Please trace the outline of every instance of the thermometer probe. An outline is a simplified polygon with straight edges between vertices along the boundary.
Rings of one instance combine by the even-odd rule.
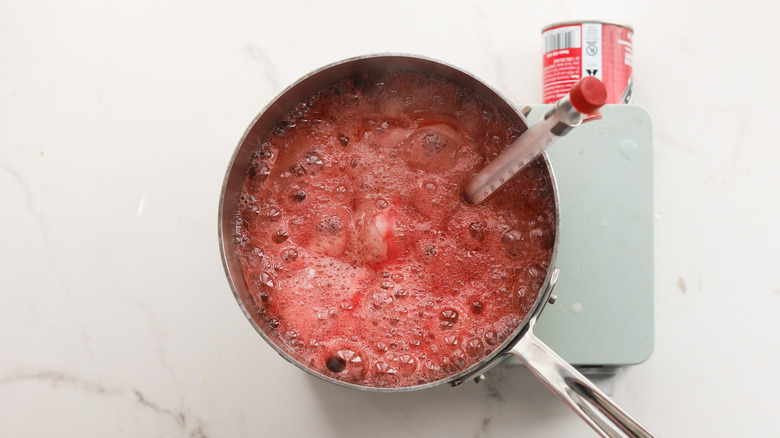
[[[599,110],[607,101],[607,90],[601,81],[594,77],[585,77],[575,83],[568,94],[562,98],[545,114],[544,119],[534,124],[466,183],[462,196],[468,203],[479,204],[483,202],[527,165],[540,155],[556,139],[566,134],[573,128],[586,121],[601,118]]]

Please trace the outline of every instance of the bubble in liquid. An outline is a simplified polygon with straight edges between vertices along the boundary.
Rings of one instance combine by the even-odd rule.
[[[484,347],[482,341],[478,338],[471,338],[467,343],[467,348],[469,352],[472,356],[479,356],[483,353]]]
[[[301,177],[307,174],[307,172],[305,168],[299,163],[296,163],[290,167],[290,173],[295,175]]]
[[[454,346],[459,344],[460,342],[460,338],[456,335],[449,335],[444,338],[444,342],[448,345],[450,345]]]
[[[512,141],[519,137],[522,133],[520,129],[515,126],[510,126],[507,130],[507,135],[510,141]]]
[[[339,357],[351,363],[360,363],[362,362],[362,358],[356,353],[354,351],[345,349],[346,350],[341,350],[337,353]]]
[[[268,220],[272,222],[276,222],[281,219],[282,213],[277,207],[272,206],[266,211],[266,215],[265,215]]]
[[[297,346],[300,342],[298,333],[294,330],[288,330],[288,331],[284,333],[284,336],[287,340],[289,344],[293,346]]]
[[[371,306],[375,309],[379,309],[390,303],[393,300],[390,294],[383,292],[374,292],[370,297],[370,302]]]
[[[520,231],[513,229],[509,229],[503,236],[501,240],[503,246],[504,246],[507,256],[511,258],[516,258],[520,257],[523,249],[525,239]]]
[[[457,92],[455,96],[455,100],[458,105],[464,105],[468,103],[472,100],[472,97],[470,97],[467,91],[463,89],[462,89]]]
[[[273,152],[271,149],[271,144],[268,142],[263,142],[258,148],[255,152],[255,157],[258,157],[262,159],[269,159],[273,157]]]
[[[412,374],[416,370],[417,366],[417,360],[412,356],[408,354],[404,354],[398,357],[398,367],[401,374],[408,375]]]
[[[543,229],[539,228],[533,228],[529,233],[531,237],[535,237],[536,238],[541,237],[545,234],[544,233]]]
[[[374,347],[377,353],[381,355],[387,352],[388,348],[388,347],[385,343],[381,342],[378,342]]]
[[[517,295],[522,298],[528,296],[529,292],[528,287],[524,286],[520,286],[517,291]]]
[[[306,162],[308,165],[321,166],[323,165],[323,162],[320,156],[317,152],[312,151],[307,154],[306,158]]]
[[[302,201],[306,199],[306,192],[302,190],[298,190],[291,194],[290,197],[291,200],[297,203],[299,203],[304,202]]]
[[[383,281],[385,282],[380,283],[380,288],[381,288],[386,290],[391,289],[395,286],[394,283],[387,281]]]
[[[256,214],[261,214],[261,209],[255,198],[250,196],[247,200],[246,203],[245,208],[249,211]]]
[[[268,322],[270,327],[275,330],[276,328],[277,330],[280,325],[280,321],[276,318],[269,318]]]
[[[275,243],[280,244],[284,242],[288,239],[289,235],[289,234],[286,230],[280,229],[273,233],[272,238],[272,239]]]
[[[263,263],[265,256],[261,249],[254,247],[250,247],[250,251],[245,251],[244,253],[247,262],[251,267],[255,268],[259,267]]]
[[[349,107],[353,107],[357,105],[359,101],[359,98],[357,94],[351,91],[342,91],[340,94],[340,100],[345,106]]]
[[[382,375],[393,375],[397,373],[397,370],[391,366],[391,365],[384,361],[378,361],[373,368],[375,373]]]
[[[347,364],[345,359],[336,355],[337,356],[331,356],[327,359],[326,363],[326,367],[331,371],[335,373],[340,373],[346,369]]]
[[[280,121],[274,129],[274,134],[280,137],[285,137],[289,135],[291,131],[295,126],[295,124],[288,121]]]
[[[482,302],[478,300],[476,300],[471,302],[470,307],[471,311],[476,314],[480,314],[484,311],[484,306]]]
[[[519,242],[523,240],[522,234],[518,230],[512,229],[504,234],[502,238],[502,243],[507,247],[512,247],[516,246]]]
[[[347,380],[356,381],[361,379],[365,376],[366,366],[361,355],[351,348],[343,348],[337,350],[335,354],[332,354],[329,358],[335,356],[343,360],[345,364],[345,369],[341,371],[343,378]]]
[[[303,224],[303,218],[299,217],[294,217],[296,218],[291,219],[288,224],[289,228],[294,230],[296,229],[300,229]]]
[[[496,345],[498,342],[498,336],[495,331],[490,330],[485,332],[484,337],[486,343],[490,345]]]
[[[267,163],[263,161],[259,161],[252,164],[249,171],[250,178],[258,182],[261,182],[265,181],[270,173],[270,167]]]
[[[365,96],[372,100],[376,100],[383,95],[385,88],[385,84],[370,77],[365,79],[362,84],[361,90],[364,96]]]
[[[442,328],[450,328],[454,326],[458,319],[458,312],[453,309],[446,309],[441,312],[439,316],[440,320],[440,324]]]
[[[250,240],[248,236],[247,236],[245,232],[241,232],[236,235],[235,240],[235,241],[237,245],[240,249],[246,247]]]
[[[472,238],[479,242],[484,241],[486,234],[486,225],[482,222],[474,222],[469,225],[469,233]]]
[[[260,284],[261,285],[267,288],[273,288],[274,286],[272,273],[269,271],[263,270],[258,276],[258,280]]]
[[[317,182],[313,184],[313,187],[321,191],[326,191],[328,187],[327,186],[324,182]]]
[[[347,147],[349,144],[349,138],[345,135],[343,133],[339,133],[337,137],[339,142],[343,147]]]
[[[468,361],[466,354],[460,349],[456,349],[452,354],[452,363],[455,367],[460,368],[464,368]]]
[[[377,208],[381,210],[386,208],[390,205],[389,204],[385,199],[381,198],[379,198],[378,200],[377,198],[376,204]]]
[[[426,359],[422,364],[421,368],[422,374],[429,379],[437,378],[440,370],[440,366],[436,364],[432,359]]]
[[[289,248],[287,249],[286,249],[281,253],[281,257],[283,261],[288,262],[292,262],[296,260],[298,255],[297,251],[295,249]]]

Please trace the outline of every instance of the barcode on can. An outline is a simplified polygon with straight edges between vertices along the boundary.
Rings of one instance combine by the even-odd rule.
[[[581,29],[579,25],[577,26],[568,26],[549,30],[544,33],[544,51],[545,53],[558,50],[572,48],[581,48]]]
[[[602,81],[608,92],[607,104],[631,103],[632,87],[633,31],[629,26],[596,21],[555,23],[542,29],[543,55],[542,59],[543,73],[543,93],[542,104],[552,104],[567,95],[576,81],[586,76],[593,76]]]

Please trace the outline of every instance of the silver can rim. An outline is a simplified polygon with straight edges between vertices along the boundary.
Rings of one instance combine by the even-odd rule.
[[[606,25],[611,25],[625,28],[634,33],[634,29],[632,26],[622,22],[607,20],[571,20],[569,21],[564,21],[553,23],[543,27],[541,31],[543,33],[554,28],[565,26],[582,24],[587,23],[592,23]]]

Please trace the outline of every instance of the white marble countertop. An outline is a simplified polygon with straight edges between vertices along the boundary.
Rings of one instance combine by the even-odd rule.
[[[774,371],[780,359],[780,280],[777,275],[780,241],[780,153],[773,127],[780,92],[773,76],[780,66],[776,22],[780,9],[776,2],[657,1],[642,7],[623,1],[384,2],[152,1],[123,2],[6,0],[0,8],[0,437],[37,437],[408,436],[412,437],[595,436],[585,424],[522,367],[498,367],[483,384],[391,395],[354,392],[318,380],[289,365],[264,344],[241,314],[225,279],[217,244],[217,205],[223,174],[236,142],[257,112],[288,84],[314,68],[350,56],[378,52],[406,52],[437,58],[471,71],[520,104],[541,102],[541,27],[560,20],[599,18],[627,22],[635,27],[635,103],[645,108],[654,119],[656,339],[651,359],[618,375],[614,399],[658,436],[768,436],[778,433],[775,418],[780,401],[780,381]]]

